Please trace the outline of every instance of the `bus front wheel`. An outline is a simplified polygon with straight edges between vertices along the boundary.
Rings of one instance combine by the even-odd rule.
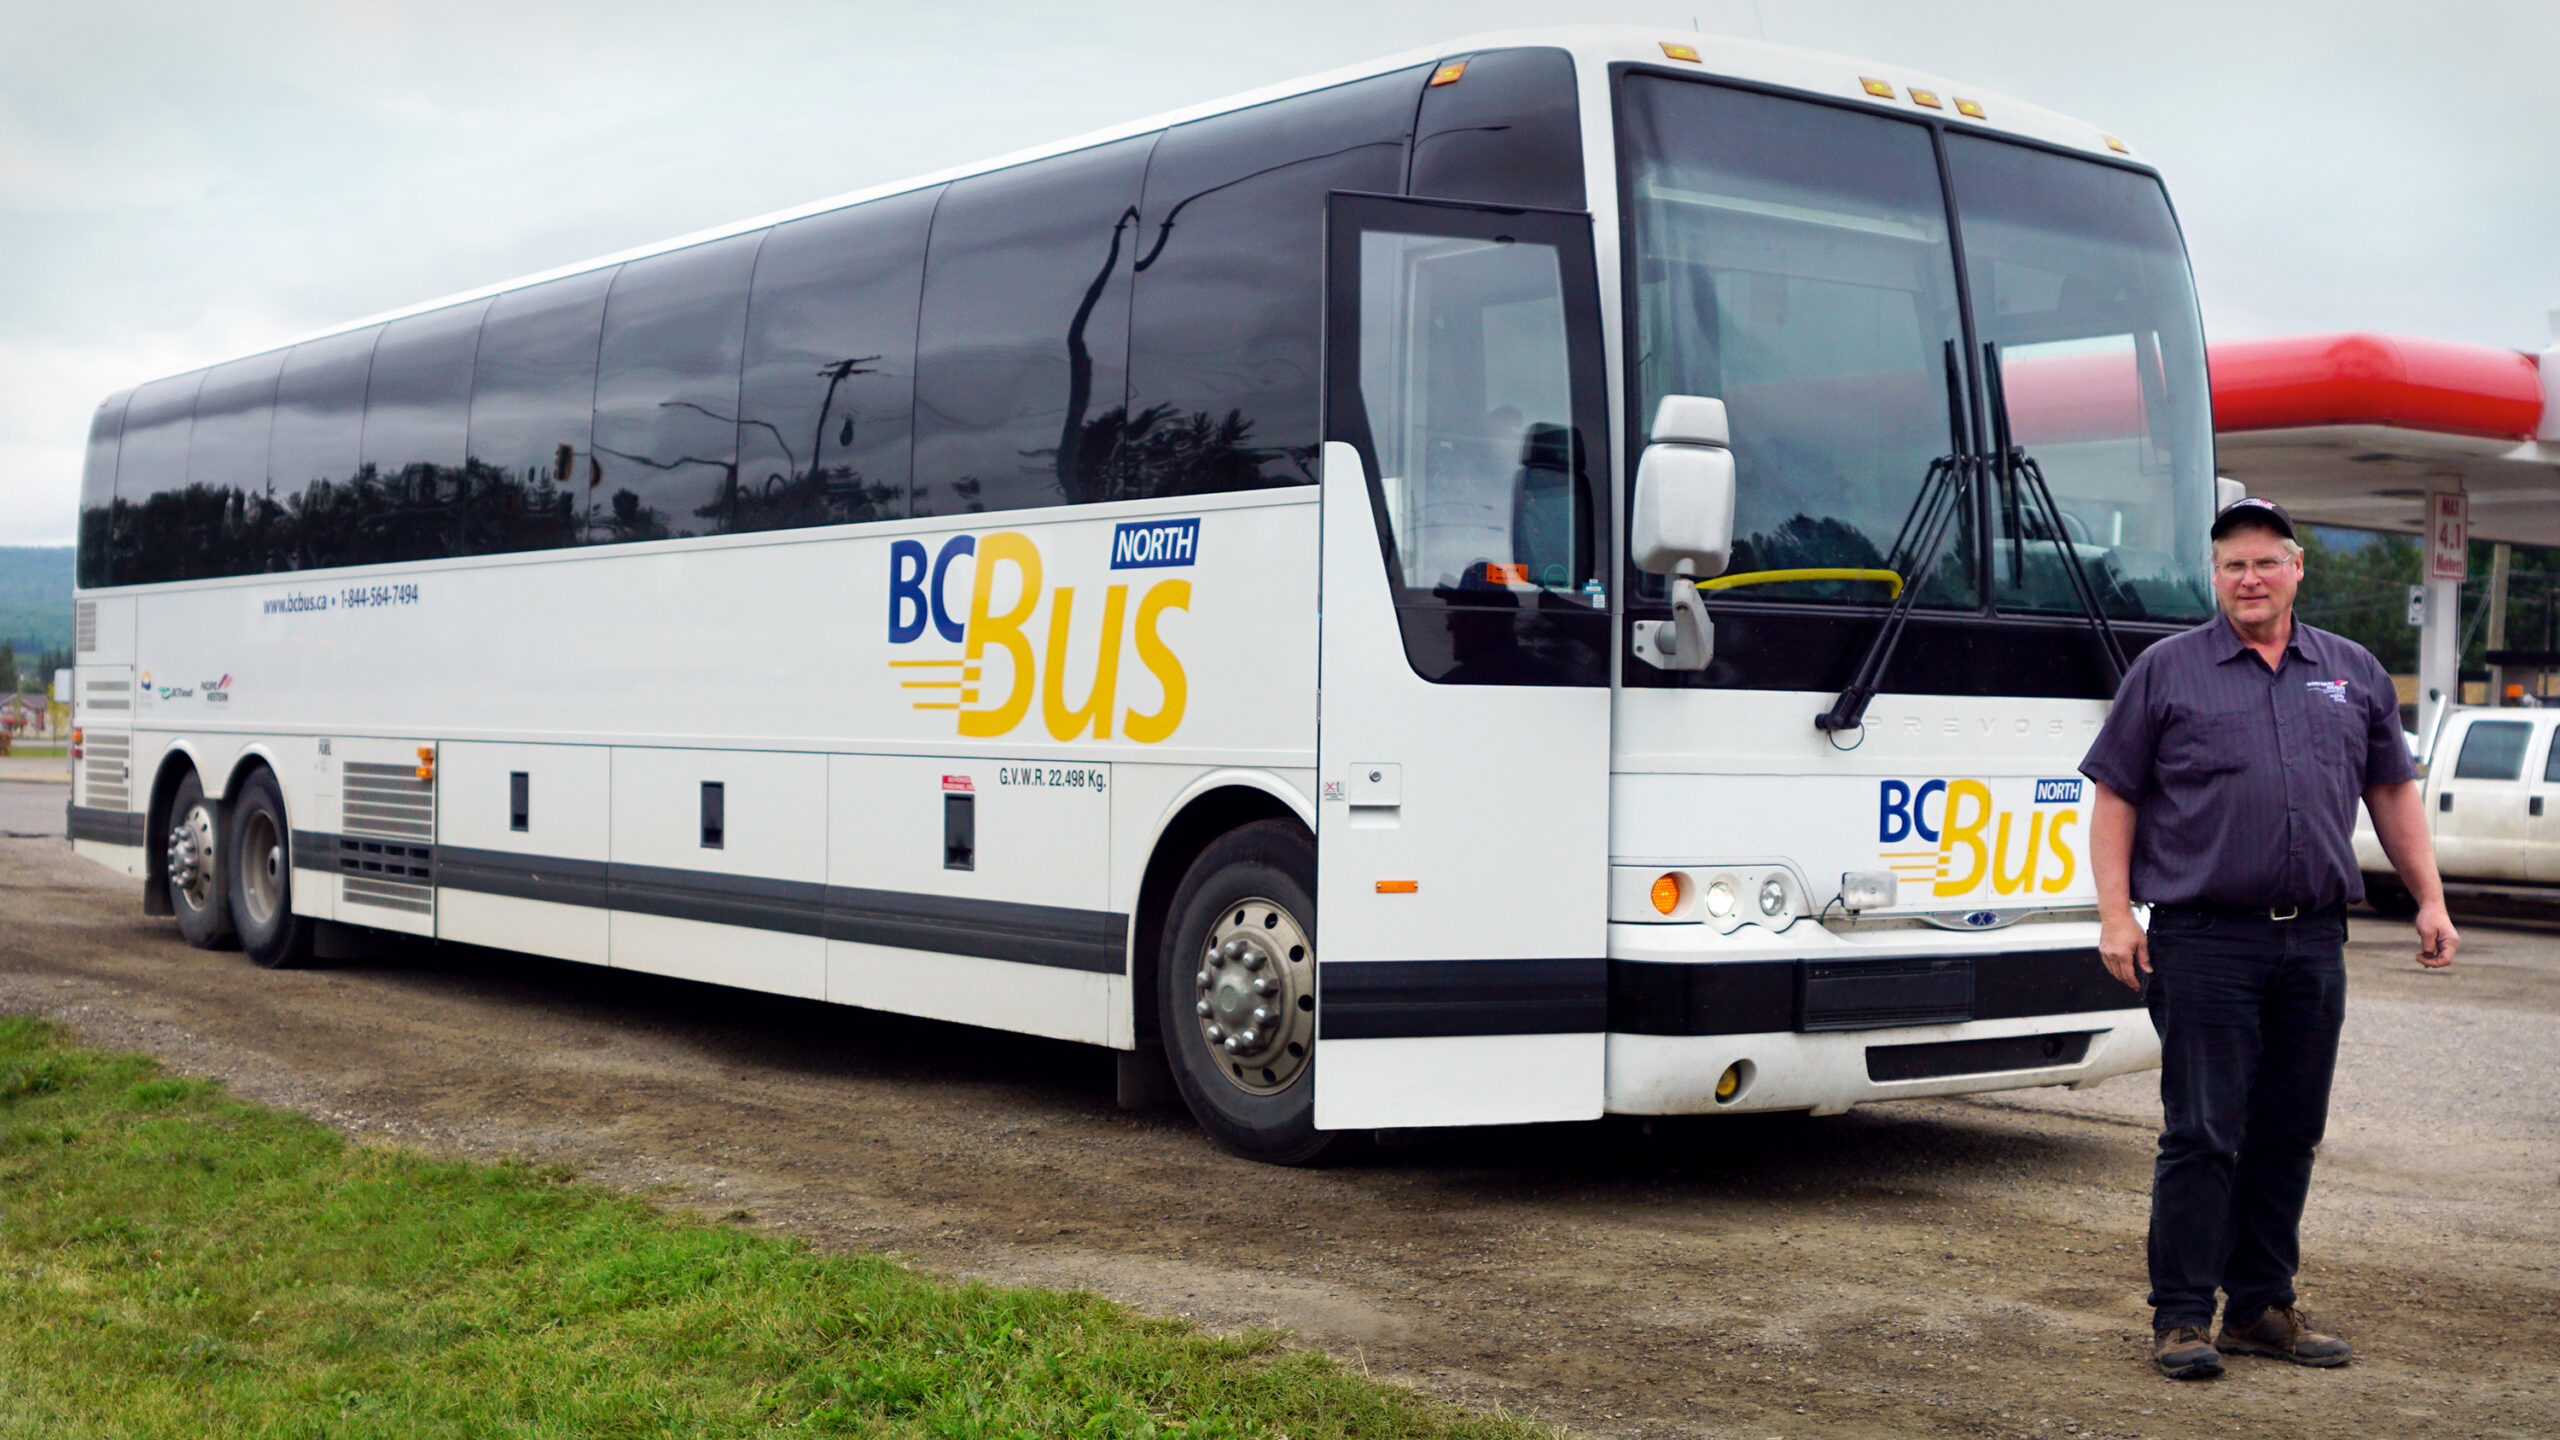
[[[1345,1136],[1316,1130],[1312,1117],[1316,1055],[1314,887],[1315,855],[1311,838],[1293,822],[1269,819],[1221,835],[1192,865],[1176,893],[1158,966],[1159,1012],[1164,1045],[1179,1092],[1198,1122],[1221,1146],[1245,1158],[1279,1164],[1312,1164],[1339,1150]]]
[[[310,962],[313,923],[293,912],[291,898],[290,830],[281,790],[272,774],[261,769],[247,778],[231,808],[226,865],[230,910],[242,947],[257,965],[268,968],[294,968]]]
[[[227,817],[224,806],[205,795],[200,778],[191,772],[181,779],[172,799],[164,860],[169,897],[181,933],[188,943],[200,949],[224,948],[234,940],[234,929],[223,861],[228,846],[223,834]]]

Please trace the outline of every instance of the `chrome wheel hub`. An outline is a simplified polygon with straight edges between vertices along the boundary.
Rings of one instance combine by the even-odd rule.
[[[1251,1094],[1271,1094],[1288,1087],[1308,1065],[1315,1033],[1314,960],[1311,943],[1296,919],[1277,903],[1257,897],[1231,904],[1213,928],[1203,952],[1196,958],[1194,1017],[1214,1063],[1230,1082]]]
[[[167,873],[172,890],[183,895],[191,910],[202,911],[212,906],[220,880],[216,856],[216,827],[209,807],[201,802],[191,805],[168,834]]]

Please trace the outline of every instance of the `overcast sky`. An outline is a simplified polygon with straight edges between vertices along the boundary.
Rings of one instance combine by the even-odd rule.
[[[2560,47],[2560,5],[2550,0],[2409,4],[2127,0],[1603,0],[1561,5],[1504,0],[1088,0],[1084,4],[620,3],[219,0],[177,4],[0,0],[0,544],[68,542],[89,413],[107,392],[397,306],[1470,32],[1575,19],[1721,31],[1937,72],[2088,120],[2127,138],[2164,171],[2186,230],[2213,339],[2368,328],[2540,351],[2560,297],[2560,117],[2548,80]]]

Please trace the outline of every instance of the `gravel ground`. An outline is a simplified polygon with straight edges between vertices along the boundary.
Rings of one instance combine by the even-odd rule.
[[[267,974],[236,953],[195,952],[141,911],[134,886],[72,856],[61,839],[0,838],[0,1008],[54,1015],[100,1046],[139,1049],[373,1141],[466,1156],[524,1155],[838,1249],[891,1251],[944,1274],[1091,1289],[1218,1327],[1275,1323],[1358,1366],[1468,1405],[1508,1408],[1586,1433],[1634,1436],[2560,1436],[2560,1138],[2552,1070],[2560,1023],[2560,925],[2526,912],[2466,913],[2463,963],[2441,976],[2415,970],[2405,927],[2361,920],[2338,1100],[2306,1224],[2305,1306],[2361,1348],[2353,1367],[2319,1372],[2244,1359],[2214,1385],[2167,1383],[2149,1368],[2141,1254],[2157,1103],[2154,1081],[1867,1108],[1829,1120],[1774,1117],[1469,1131],[1318,1171],[1271,1170],[1222,1156],[1179,1113],[1114,1109],[1109,1056],[1089,1049],[485,951],[423,946],[329,969]],[[41,810],[60,833],[60,787],[0,773],[0,831]]]

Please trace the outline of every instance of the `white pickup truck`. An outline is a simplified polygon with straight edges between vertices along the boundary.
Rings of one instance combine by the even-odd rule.
[[[2483,708],[2451,711],[2442,720],[2421,769],[2421,784],[2440,870],[2448,894],[2489,894],[2560,899],[2560,709]],[[2369,816],[2360,812],[2354,842],[2371,904],[2385,915],[2414,914],[2415,902],[2397,880],[2372,830]]]

